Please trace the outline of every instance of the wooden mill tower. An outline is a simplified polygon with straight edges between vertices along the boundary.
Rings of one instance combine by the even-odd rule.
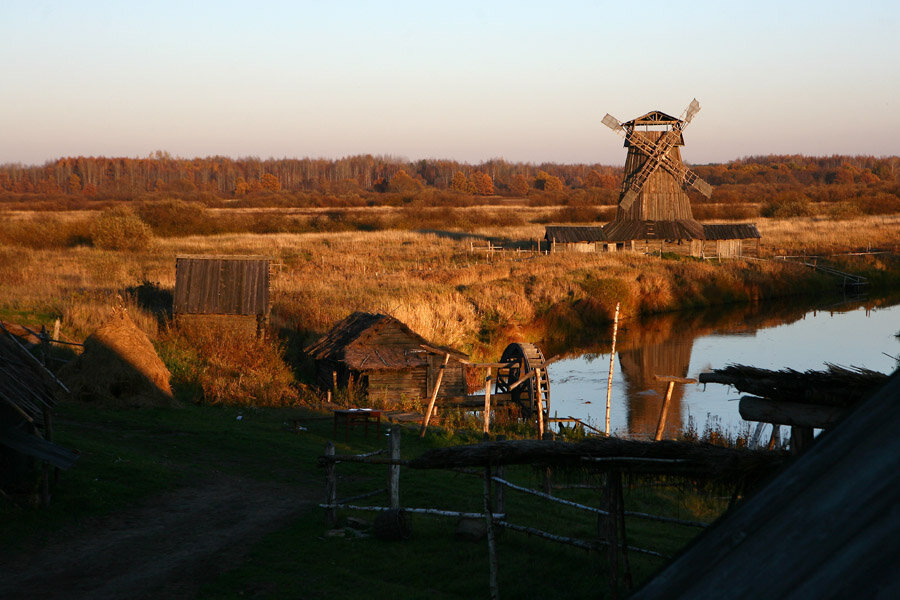
[[[604,227],[604,234],[609,241],[643,239],[704,239],[703,227],[693,219],[686,188],[691,185],[707,198],[711,195],[712,187],[684,165],[681,158],[679,147],[684,145],[683,131],[700,109],[699,103],[695,98],[679,119],[659,111],[653,111],[623,124],[607,113],[602,122],[626,139],[624,145],[628,150],[625,166],[623,186],[615,220]]]

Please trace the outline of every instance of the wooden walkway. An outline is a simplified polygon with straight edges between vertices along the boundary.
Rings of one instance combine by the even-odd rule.
[[[814,256],[775,256],[775,260],[799,264],[834,277],[838,280],[842,289],[851,289],[857,291],[865,288],[869,285],[869,281],[865,277],[839,270],[827,264],[818,262],[824,257]]]

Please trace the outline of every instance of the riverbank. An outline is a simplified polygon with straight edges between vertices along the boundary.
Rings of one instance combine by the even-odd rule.
[[[777,297],[822,295],[835,289],[835,279],[802,266],[769,260],[704,261],[676,256],[648,256],[629,253],[597,254],[567,253],[542,254],[526,250],[544,231],[540,224],[455,231],[388,231],[298,234],[242,234],[156,238],[147,249],[136,251],[105,250],[88,246],[35,249],[14,245],[0,246],[0,319],[49,326],[60,317],[64,339],[81,341],[104,321],[115,305],[125,302],[133,319],[154,339],[182,389],[195,390],[199,371],[225,379],[247,366],[247,345],[210,334],[197,341],[168,325],[166,315],[171,306],[175,257],[182,254],[252,254],[272,257],[272,323],[286,341],[251,348],[278,386],[287,392],[292,377],[283,358],[286,352],[294,365],[301,355],[297,350],[351,312],[359,310],[392,314],[428,339],[463,350],[477,359],[495,359],[510,340],[564,339],[608,322],[619,302],[623,318],[709,306],[754,302]],[[764,259],[775,253],[846,252],[868,248],[865,244],[900,239],[900,217],[884,217],[877,221],[762,221]],[[900,259],[891,254],[839,256],[840,269],[868,277],[875,291],[900,289]],[[522,251],[485,252],[476,248],[491,242],[523,247]],[[251,401],[256,392],[232,398],[235,402]],[[284,401],[294,401],[296,394],[287,394]]]

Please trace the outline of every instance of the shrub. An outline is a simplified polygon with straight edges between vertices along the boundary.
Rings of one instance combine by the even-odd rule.
[[[159,201],[142,203],[138,209],[138,215],[142,221],[151,227],[155,235],[162,237],[174,237],[188,235],[199,235],[213,233],[214,223],[209,217],[208,212],[203,205],[196,203],[191,203],[180,200],[163,200]]]
[[[129,250],[134,251],[146,249],[150,244],[152,237],[152,232],[150,227],[140,219],[134,211],[128,207],[115,207],[103,211],[93,224],[91,228],[91,242],[96,248],[115,250]]]
[[[808,197],[804,194],[797,192],[785,192],[776,195],[762,206],[760,213],[763,217],[783,218],[811,216],[814,212]]]

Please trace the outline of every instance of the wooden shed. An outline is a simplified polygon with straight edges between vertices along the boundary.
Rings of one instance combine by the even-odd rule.
[[[176,277],[173,312],[176,318],[230,317],[230,321],[238,324],[243,323],[248,327],[258,328],[267,320],[270,310],[270,259],[262,256],[223,256],[193,255],[176,257]]]
[[[596,226],[547,226],[545,230],[545,238],[551,251],[564,250],[582,252],[593,252],[606,250],[606,241],[602,227]]]
[[[315,360],[317,381],[321,388],[347,387],[350,383],[366,392],[370,401],[382,402],[389,405],[402,400],[416,400],[430,397],[445,357],[449,356],[437,398],[450,398],[466,396],[465,365],[459,361],[467,359],[467,355],[453,349],[433,344],[396,319],[388,315],[355,312],[336,324],[327,335],[305,350]]]

